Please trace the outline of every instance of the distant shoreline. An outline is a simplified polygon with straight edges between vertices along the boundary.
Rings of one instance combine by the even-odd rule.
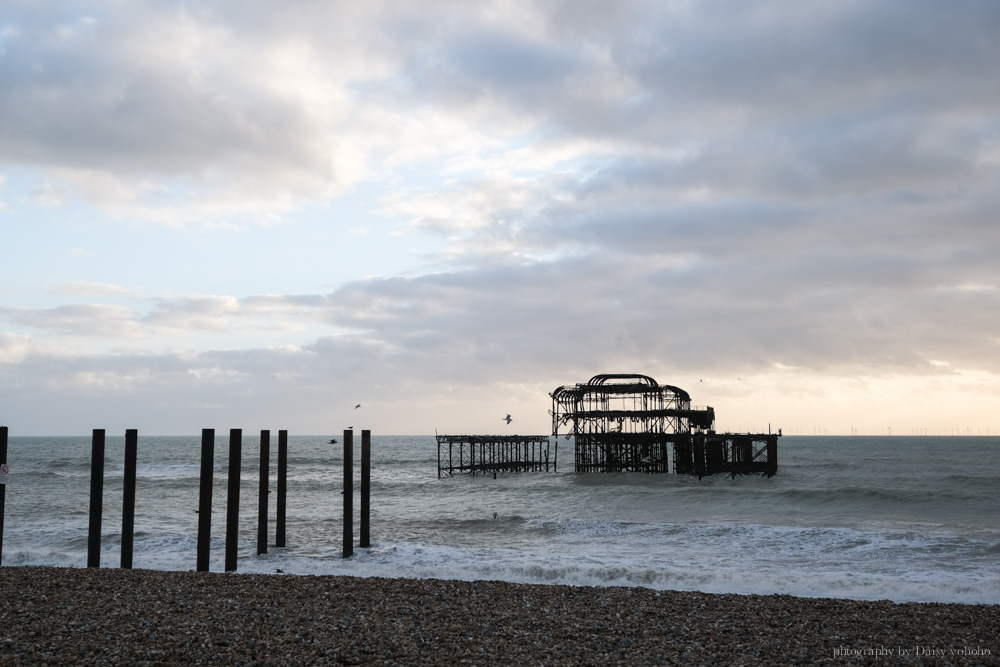
[[[715,594],[632,588],[520,584],[497,581],[461,581],[70,568],[0,566],[0,588],[5,596],[0,611],[0,665],[27,662],[107,663],[114,660],[157,665],[182,661],[209,664],[267,663],[424,664],[466,661],[470,664],[670,664],[675,663],[836,664],[871,656],[962,664],[1000,664],[1000,606],[950,603],[901,603],[768,595]]]

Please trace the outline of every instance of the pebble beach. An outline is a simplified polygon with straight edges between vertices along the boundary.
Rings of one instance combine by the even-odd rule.
[[[251,664],[512,665],[620,665],[725,664],[729,665],[888,664],[1000,665],[1000,606],[874,601],[678,592],[636,588],[529,585],[495,581],[465,581],[65,568],[19,566],[0,568],[0,664],[247,665]]]

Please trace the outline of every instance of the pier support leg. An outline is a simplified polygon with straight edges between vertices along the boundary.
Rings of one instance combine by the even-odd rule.
[[[0,484],[0,564],[2,564],[4,520],[5,508],[5,502],[6,484]],[[7,461],[8,441],[8,427],[4,426],[0,426],[0,465],[6,465]]]
[[[270,430],[262,430],[260,436],[260,476],[259,487],[258,522],[257,555],[267,554],[268,505],[269,483],[270,434]]]
[[[103,488],[105,445],[105,429],[94,429],[92,436],[92,450],[90,496],[87,568],[100,568],[100,557],[103,499]]]
[[[287,479],[288,435],[287,430],[278,430],[278,466],[277,489],[277,504],[276,535],[275,546],[281,548],[286,547],[286,501]]]
[[[125,451],[123,491],[122,529],[121,540],[121,556],[120,567],[124,569],[131,569],[133,564],[134,530],[137,456],[137,429],[127,429],[125,437]]]
[[[202,433],[200,474],[198,535],[197,542],[196,571],[205,572],[209,571],[211,531],[212,498],[215,433],[214,429],[203,429]]]
[[[353,555],[353,430],[348,429],[343,432],[343,464],[344,468],[343,491],[343,550],[342,557],[347,558]]]
[[[225,565],[225,572],[237,571],[238,549],[238,536],[241,472],[242,444],[242,429],[230,429],[227,500],[227,511]]]
[[[360,516],[360,548],[370,548],[370,483],[371,461],[371,435],[370,430],[362,430],[362,454]]]

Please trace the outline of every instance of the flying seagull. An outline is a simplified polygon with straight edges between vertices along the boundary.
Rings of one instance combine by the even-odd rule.
[[[507,414],[505,418],[501,419],[504,420],[509,425],[512,420],[512,418],[510,414]]]
[[[357,409],[361,407],[361,404],[357,404],[354,409]]]

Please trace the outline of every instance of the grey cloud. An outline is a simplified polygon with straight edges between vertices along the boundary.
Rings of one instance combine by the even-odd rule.
[[[388,111],[430,109],[487,135],[516,133],[536,147],[590,145],[541,174],[471,177],[431,193],[397,194],[419,212],[418,195],[462,214],[420,219],[412,227],[456,239],[435,274],[356,281],[329,293],[163,299],[146,315],[107,306],[71,306],[48,310],[2,309],[0,315],[23,326],[113,336],[119,325],[224,330],[240,317],[305,317],[351,333],[316,339],[295,350],[258,349],[61,361],[27,353],[24,369],[89,377],[103,367],[127,386],[164,386],[208,402],[223,389],[261,408],[278,389],[262,389],[253,378],[310,396],[330,391],[331,380],[416,392],[556,376],[571,380],[593,371],[638,368],[765,371],[777,364],[831,373],[864,367],[903,373],[938,373],[937,360],[997,373],[1000,301],[998,160],[982,156],[1000,145],[1000,88],[994,85],[1000,53],[1000,6],[988,1],[948,5],[932,2],[828,3],[545,3],[532,9],[530,30],[488,21],[479,8],[458,4],[382,5],[361,17],[351,5],[223,3],[187,15],[193,25],[253,36],[302,37],[329,64],[352,19],[366,29],[345,57],[379,52],[378,66],[343,77],[352,94]],[[100,23],[112,46],[106,53],[83,31],[72,49],[55,41],[55,22],[40,14],[21,23],[38,28],[3,39],[0,145],[6,160],[164,173],[254,172],[327,173],[311,138],[316,120],[301,105],[243,79],[232,62],[218,64],[217,80],[199,80],[183,61],[130,62],[122,25]],[[9,339],[20,359],[25,341]],[[338,26],[324,42],[324,22]]]
[[[181,335],[196,331],[224,333],[231,330],[243,321],[253,318],[265,322],[272,320],[279,325],[316,312],[325,304],[325,297],[317,295],[294,296],[256,296],[241,300],[231,296],[187,296],[163,297],[145,301],[137,300],[138,305],[149,305],[148,311],[144,313],[137,309],[105,304],[71,304],[50,308],[0,307],[0,318],[16,325],[59,335],[111,338],[153,338],[162,334]],[[122,291],[115,286],[87,283],[65,285],[54,290],[54,294],[105,296],[118,296]]]
[[[518,98],[523,95],[543,108],[552,90],[563,86],[567,78],[585,65],[582,58],[566,45],[527,39],[521,35],[509,32],[502,32],[480,25],[469,25],[449,36],[449,40],[441,44],[442,52],[439,56],[419,63],[420,71],[415,80],[417,87],[433,94],[441,94],[456,101],[486,95]]]
[[[160,48],[167,48],[168,34],[156,35],[157,21],[166,32],[184,29],[183,12],[143,13],[137,7],[121,16],[110,14],[88,21],[74,13],[77,8],[65,7],[65,16],[18,16],[11,22],[17,27],[4,41],[5,57],[0,59],[0,78],[6,91],[0,102],[0,147],[6,160],[67,168],[94,168],[149,174],[201,173],[218,163],[270,160],[321,172],[324,162],[302,136],[304,127],[310,125],[301,108],[255,85],[249,72],[241,74],[233,64],[224,65],[229,82],[199,81],[199,71],[220,63],[194,63],[177,57],[161,58],[142,53],[141,34],[162,40]],[[60,35],[71,28],[76,31],[72,38]],[[139,35],[129,34],[137,25],[141,26]]]
[[[201,296],[199,297],[179,297],[158,300],[152,311],[143,318],[145,323],[157,327],[165,327],[177,329],[225,330],[231,317],[239,312],[239,303],[234,297],[220,296]]]
[[[195,402],[224,394],[230,403],[246,400],[255,405],[286,387],[298,396],[330,391],[330,385],[363,386],[372,391],[431,393],[443,388],[564,378],[599,369],[644,368],[666,372],[691,371],[728,373],[735,369],[765,372],[777,364],[834,373],[865,366],[914,373],[934,373],[932,359],[995,370],[992,335],[1000,324],[1000,292],[992,288],[941,289],[905,276],[890,289],[886,279],[869,287],[848,276],[804,276],[799,282],[783,279],[787,268],[766,259],[730,270],[714,264],[691,269],[636,262],[634,256],[608,255],[419,277],[356,282],[328,295],[307,299],[331,323],[357,333],[322,338],[297,348],[208,351],[190,355],[160,354],[49,358],[37,350],[18,364],[18,382],[32,382],[29,377],[58,377],[65,387],[90,383],[102,392],[182,392]]]
[[[819,6],[788,2],[744,3],[727,1],[682,5],[659,3],[556,3],[520,8],[530,16],[529,27],[489,20],[490,12],[454,3],[374,4],[363,10],[349,3],[301,3],[278,9],[267,3],[221,3],[199,8],[169,4],[107,8],[100,4],[38,9],[24,3],[7,12],[0,77],[7,93],[0,102],[0,148],[7,160],[159,178],[179,174],[218,188],[233,178],[318,197],[337,177],[329,163],[336,146],[322,138],[337,128],[316,116],[300,96],[285,94],[255,77],[257,51],[294,43],[311,50],[320,69],[377,59],[381,67],[368,72],[352,66],[331,87],[345,86],[401,110],[418,103],[452,114],[474,101],[487,100],[547,137],[590,137],[614,142],[618,151],[635,159],[649,148],[693,147],[694,155],[665,175],[673,186],[704,183],[723,190],[760,188],[790,197],[854,194],[880,188],[953,187],[965,177],[988,178],[972,161],[977,148],[1000,133],[991,110],[999,103],[996,87],[987,85],[999,55],[1000,11],[990,2],[965,2],[961,11],[932,2],[843,3]],[[492,119],[473,111],[469,124]],[[182,57],[185,48],[194,49],[191,61]]]
[[[99,304],[73,304],[44,309],[35,309],[20,307],[0,307],[0,317],[22,326],[65,334],[92,337],[134,337],[139,333],[136,324],[136,312],[128,308]]]
[[[63,418],[84,420],[134,407],[142,413],[159,412],[170,430],[250,419],[292,419],[295,415],[318,414],[362,389],[386,401],[472,391],[485,386],[531,383],[551,386],[595,372],[637,369],[663,376],[696,371],[700,373],[767,372],[777,364],[837,375],[866,367],[924,376],[948,372],[932,364],[935,359],[996,372],[995,331],[1000,330],[1000,292],[990,287],[937,288],[914,278],[909,266],[884,270],[895,275],[868,286],[828,265],[826,277],[804,275],[801,281],[785,279],[787,267],[765,259],[728,270],[721,265],[672,266],[616,253],[408,278],[375,279],[353,283],[327,295],[298,295],[288,300],[356,333],[323,337],[299,347],[214,350],[185,354],[165,353],[52,356],[25,346],[26,340],[8,340],[17,364],[0,364],[5,404],[84,396]]]
[[[633,363],[661,363],[692,368],[752,367],[761,371],[777,363],[820,370],[866,365],[926,372],[933,358],[980,364],[989,362],[979,357],[990,348],[989,330],[997,324],[993,309],[999,296],[996,291],[965,294],[959,302],[928,285],[901,279],[899,287],[872,288],[850,276],[805,276],[799,281],[786,280],[786,268],[768,258],[732,269],[719,265],[705,266],[695,279],[686,279],[682,272],[637,265],[633,259],[620,255],[508,269],[371,282],[353,286],[350,294],[333,293],[331,318],[345,326],[366,327],[362,338],[386,351],[398,350],[400,367],[468,378],[518,377],[537,373],[539,367],[578,367],[587,362],[600,364],[631,357]],[[928,322],[924,309],[930,305],[948,316]],[[361,311],[364,303],[378,304]]]
[[[989,2],[967,3],[961,10],[931,2],[846,3],[808,6],[786,2],[746,3],[716,2],[692,6],[692,12],[649,12],[646,24],[637,27],[645,39],[622,40],[616,54],[626,71],[635,72],[645,89],[654,92],[665,106],[659,112],[704,110],[711,117],[714,110],[730,109],[734,120],[754,122],[828,116],[846,108],[887,108],[914,109],[954,104],[960,90],[959,104],[971,95],[977,101],[994,94],[978,86],[991,71],[999,46],[990,37],[1000,25],[1000,12]]]

